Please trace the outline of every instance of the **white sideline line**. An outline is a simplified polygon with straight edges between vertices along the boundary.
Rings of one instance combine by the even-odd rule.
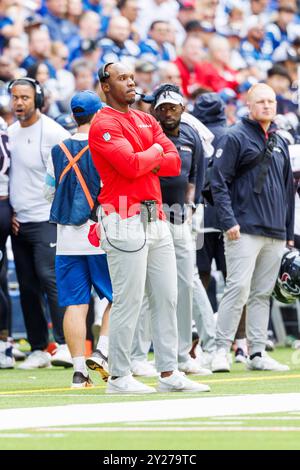
[[[222,397],[180,399],[175,400],[127,402],[83,405],[71,405],[51,407],[42,407],[4,410],[0,410],[0,430],[40,428],[55,426],[82,425],[112,423],[118,423],[156,421],[195,418],[250,415],[268,413],[300,411],[300,393],[291,394],[245,395]]]

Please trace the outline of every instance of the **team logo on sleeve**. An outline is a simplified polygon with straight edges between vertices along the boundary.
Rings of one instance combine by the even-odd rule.
[[[215,156],[217,157],[215,158],[221,158],[221,157],[223,154],[223,149],[218,149]]]
[[[111,136],[109,132],[108,132],[104,134],[103,137],[106,142],[109,142],[111,140]]]

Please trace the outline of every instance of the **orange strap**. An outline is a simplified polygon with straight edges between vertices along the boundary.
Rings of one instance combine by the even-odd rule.
[[[89,149],[88,145],[81,150],[73,159],[73,157],[70,152],[66,145],[62,142],[60,145],[60,147],[65,154],[69,161],[70,162],[66,168],[65,168],[60,177],[59,182],[60,183],[65,175],[73,168],[75,172],[83,191],[85,195],[91,210],[93,210],[94,206],[94,202],[92,198],[91,194],[88,188],[80,170],[77,163],[84,153]]]

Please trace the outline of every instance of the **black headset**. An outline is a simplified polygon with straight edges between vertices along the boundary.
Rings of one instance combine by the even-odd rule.
[[[98,72],[98,76],[101,83],[105,82],[109,77],[110,79],[110,73],[106,71],[109,66],[115,64],[112,62],[102,65],[104,66],[100,68]]]
[[[37,80],[27,77],[23,77],[25,78],[21,78],[13,80],[8,84],[8,91],[10,95],[11,93],[12,88],[16,85],[18,85],[18,82],[26,81],[29,85],[33,87],[35,91],[35,98],[34,105],[35,103],[35,108],[40,110],[43,108],[44,104],[44,93],[42,88],[40,84]]]

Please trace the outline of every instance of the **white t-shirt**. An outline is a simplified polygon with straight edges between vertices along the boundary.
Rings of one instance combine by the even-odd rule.
[[[18,121],[9,127],[8,131],[11,154],[10,189],[10,201],[13,208],[16,213],[17,220],[22,223],[35,222],[43,222],[49,220],[50,210],[51,205],[45,200],[43,191],[46,172],[46,165],[49,154],[52,147],[69,137],[69,133],[60,125],[43,114],[40,119],[33,125],[23,129]]]
[[[56,255],[97,255],[104,254],[104,252],[101,248],[97,248],[90,244],[88,237],[90,226],[95,223],[90,220],[81,226],[63,225],[57,225],[57,244]],[[55,179],[53,163],[51,153],[47,165],[47,174],[50,179]],[[45,187],[44,190],[44,194],[49,200],[53,200],[55,191],[54,189]],[[88,139],[88,134],[81,133],[77,133],[70,138],[81,141]]]

